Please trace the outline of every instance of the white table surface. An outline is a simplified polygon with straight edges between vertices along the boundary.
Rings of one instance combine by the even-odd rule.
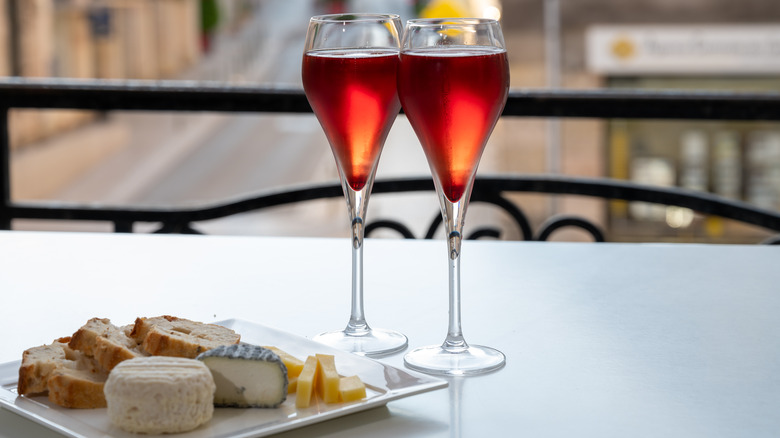
[[[667,244],[633,244],[466,242],[463,249],[463,328],[468,342],[496,347],[507,355],[507,367],[484,376],[449,379],[450,387],[392,402],[386,406],[284,433],[284,437],[460,437],[509,435],[535,437],[780,437],[780,247]],[[240,318],[308,337],[326,329],[342,328],[349,314],[350,251],[347,239],[332,239],[41,233],[0,231],[0,364],[20,359],[23,350],[71,333],[92,316],[108,317],[117,324],[131,323],[136,317],[169,314],[204,321]],[[398,329],[409,336],[411,348],[443,341],[447,320],[447,268],[444,241],[368,240],[365,247],[366,316],[372,326]],[[58,435],[9,411],[0,409],[0,437]],[[402,353],[379,359],[402,368]]]

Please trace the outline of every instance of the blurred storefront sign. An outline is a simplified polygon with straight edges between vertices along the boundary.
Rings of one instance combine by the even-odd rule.
[[[608,75],[663,74],[693,74],[746,75],[780,73],[780,25],[662,25],[648,26],[602,25],[589,28],[586,34],[586,52],[588,68],[592,73]]]
[[[780,89],[780,25],[739,25],[598,25],[587,29],[585,37],[587,69],[599,77],[606,88],[617,89],[709,90],[775,92]],[[607,122],[607,145],[609,176],[645,184],[664,186],[674,185],[690,190],[714,193],[732,199],[745,201],[770,210],[780,209],[780,124],[767,122],[697,121],[613,120]],[[640,203],[623,204],[611,203],[608,215],[612,228],[626,235],[636,234],[640,240],[643,232],[654,238],[704,238],[708,241],[761,241],[756,231],[725,223],[718,218],[698,216],[689,211]]]

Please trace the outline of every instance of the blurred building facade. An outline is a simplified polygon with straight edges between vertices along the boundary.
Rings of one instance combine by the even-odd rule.
[[[0,75],[30,78],[47,78],[129,80],[153,80],[178,79],[187,75],[210,50],[209,42],[220,32],[233,32],[245,18],[251,2],[224,0],[0,0]],[[94,123],[101,115],[86,111],[54,110],[12,110],[9,116],[10,124],[9,135],[13,154],[12,185],[14,198],[33,199],[44,198],[127,145],[128,137],[127,127],[120,124]]]
[[[123,79],[153,79],[172,78],[196,62],[201,52],[199,3],[188,0],[138,0],[109,2],[81,0],[3,0],[0,4],[0,26],[4,31],[0,35],[0,74],[33,78],[42,77]],[[15,113],[12,134],[12,145],[18,148],[79,123],[90,116],[84,113],[60,112],[42,113],[35,112]]]
[[[581,89],[666,89],[776,92],[780,90],[780,10],[774,0],[692,0],[688,1],[652,0],[626,2],[617,0],[504,0],[502,17],[511,61],[512,88],[558,87]],[[553,168],[567,175],[626,179],[656,185],[675,185],[744,200],[772,210],[780,210],[780,126],[776,123],[688,122],[640,120],[561,120],[558,135],[551,135],[548,120],[505,121],[514,134],[513,147],[503,147],[502,170],[510,172],[545,172]],[[618,234],[633,240],[684,239],[727,242],[760,240],[763,232],[711,218],[700,218],[687,211],[640,204],[611,203],[572,197],[561,199],[556,208],[563,213],[583,213]],[[549,211],[540,199],[526,195],[524,203],[536,204],[534,222],[539,223]],[[557,140],[558,154],[549,154]]]

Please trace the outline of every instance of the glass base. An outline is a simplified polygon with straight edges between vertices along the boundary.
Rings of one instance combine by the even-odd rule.
[[[314,337],[313,340],[330,346],[338,349],[354,353],[359,355],[372,356],[379,356],[392,354],[406,349],[408,342],[407,337],[399,332],[389,330],[372,328],[355,334],[346,332],[345,330],[322,333]]]
[[[466,348],[450,351],[438,346],[431,346],[418,348],[406,354],[403,361],[407,367],[413,370],[431,374],[454,376],[459,376],[481,374],[493,371],[502,368],[505,364],[505,355],[498,350],[488,347],[476,345],[471,345]]]

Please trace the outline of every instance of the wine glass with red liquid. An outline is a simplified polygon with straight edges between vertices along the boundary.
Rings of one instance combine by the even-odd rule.
[[[432,172],[446,230],[449,265],[449,326],[444,344],[418,348],[406,354],[404,360],[408,368],[434,374],[457,375],[479,374],[501,368],[505,363],[505,356],[499,351],[489,347],[467,344],[461,329],[460,272],[462,230],[476,170],[484,148],[506,102],[509,85],[509,73],[506,50],[500,25],[495,19],[421,19],[408,21],[404,32],[398,76],[399,97],[404,110],[423,148]]]
[[[400,110],[396,80],[402,27],[398,15],[370,14],[337,14],[312,17],[309,22],[302,64],[302,81],[307,98],[326,135],[334,155],[348,206],[351,229],[352,261],[352,299],[350,319],[344,330],[328,332],[318,335],[313,339],[337,348],[359,354],[378,356],[403,350],[407,345],[407,336],[394,331],[371,328],[365,318],[363,300],[363,252],[365,220],[369,197],[382,148],[392,125]]]

